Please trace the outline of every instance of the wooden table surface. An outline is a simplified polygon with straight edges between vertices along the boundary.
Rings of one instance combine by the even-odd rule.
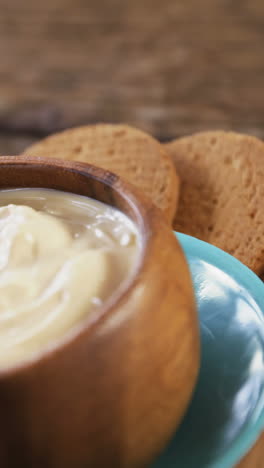
[[[250,133],[264,138],[264,102],[263,91],[264,69],[263,51],[264,37],[264,0],[97,0],[48,0],[44,2],[13,0],[0,0],[0,153],[10,153],[19,152],[30,142],[58,129],[85,123],[101,121],[125,121],[147,130],[163,140],[209,128],[224,128]]]
[[[246,132],[264,138],[264,99],[263,95],[264,73],[264,0],[97,0],[47,0],[43,2],[14,0],[0,0],[0,154],[17,154],[30,143],[56,130],[76,125],[101,121],[126,122],[135,125],[152,133],[163,141],[196,131],[217,128]],[[240,466],[244,468],[264,468],[264,442],[264,438]]]

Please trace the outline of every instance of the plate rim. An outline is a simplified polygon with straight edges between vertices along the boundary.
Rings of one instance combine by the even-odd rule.
[[[224,251],[213,245],[191,236],[174,231],[188,262],[188,257],[192,256],[197,257],[197,250],[200,257],[205,261],[221,269],[250,291],[250,293],[258,305],[264,317],[264,284],[260,278],[246,266],[234,257]],[[258,440],[264,430],[264,390],[259,401],[262,408],[253,420],[250,421],[227,451],[217,460],[210,465],[210,468],[231,468],[242,460]]]

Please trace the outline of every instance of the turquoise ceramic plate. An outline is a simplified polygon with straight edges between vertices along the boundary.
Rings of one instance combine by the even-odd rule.
[[[196,391],[191,405],[182,425],[165,451],[151,468],[232,468],[252,446],[264,428],[264,284],[247,268],[231,256],[212,246],[191,237],[180,234],[177,236],[186,254],[191,270],[195,288],[200,320],[202,351],[202,359],[200,375]]]

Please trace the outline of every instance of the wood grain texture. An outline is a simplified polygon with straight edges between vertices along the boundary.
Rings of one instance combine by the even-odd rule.
[[[60,129],[76,125],[101,121],[126,122],[141,128],[164,140],[203,130],[220,128],[249,133],[264,139],[264,110],[263,91],[264,69],[263,52],[264,26],[264,2],[260,0],[207,0],[197,1],[153,0],[126,2],[119,0],[95,2],[91,0],[47,0],[43,3],[17,0],[0,0],[0,154],[16,154],[41,137]],[[243,468],[264,468],[264,436],[255,453],[258,460],[254,461],[255,454],[245,459]]]
[[[42,6],[31,0],[23,4],[18,0],[6,1],[0,0],[0,50],[1,54],[0,75],[0,132],[9,131],[43,136],[61,128],[99,121],[126,122],[139,127],[164,140],[181,135],[212,128],[232,129],[264,137],[264,106],[262,96],[264,71],[263,50],[264,28],[264,4],[262,0],[210,0],[182,2],[173,0],[154,0],[126,2],[118,0],[96,2],[79,0],[47,0]],[[4,143],[0,153],[6,152]]]
[[[0,161],[0,187],[41,187],[54,188],[92,197],[117,207],[133,219],[138,228],[140,236],[140,261],[131,279],[122,290],[86,319],[79,330],[37,356],[27,363],[0,372],[0,468],[26,468],[30,467],[47,468],[81,468],[86,467],[132,468],[144,466],[157,455],[166,444],[183,417],[194,388],[199,368],[199,341],[198,322],[191,279],[187,263],[178,242],[167,224],[153,205],[135,192],[116,175],[85,164],[65,161],[2,157]]]

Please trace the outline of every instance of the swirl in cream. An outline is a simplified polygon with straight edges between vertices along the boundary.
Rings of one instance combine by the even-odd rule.
[[[11,365],[25,359],[60,337],[86,317],[95,308],[105,301],[128,275],[136,257],[137,235],[134,225],[127,217],[116,210],[96,201],[75,195],[51,190],[21,189],[0,192],[0,215],[0,366]]]

